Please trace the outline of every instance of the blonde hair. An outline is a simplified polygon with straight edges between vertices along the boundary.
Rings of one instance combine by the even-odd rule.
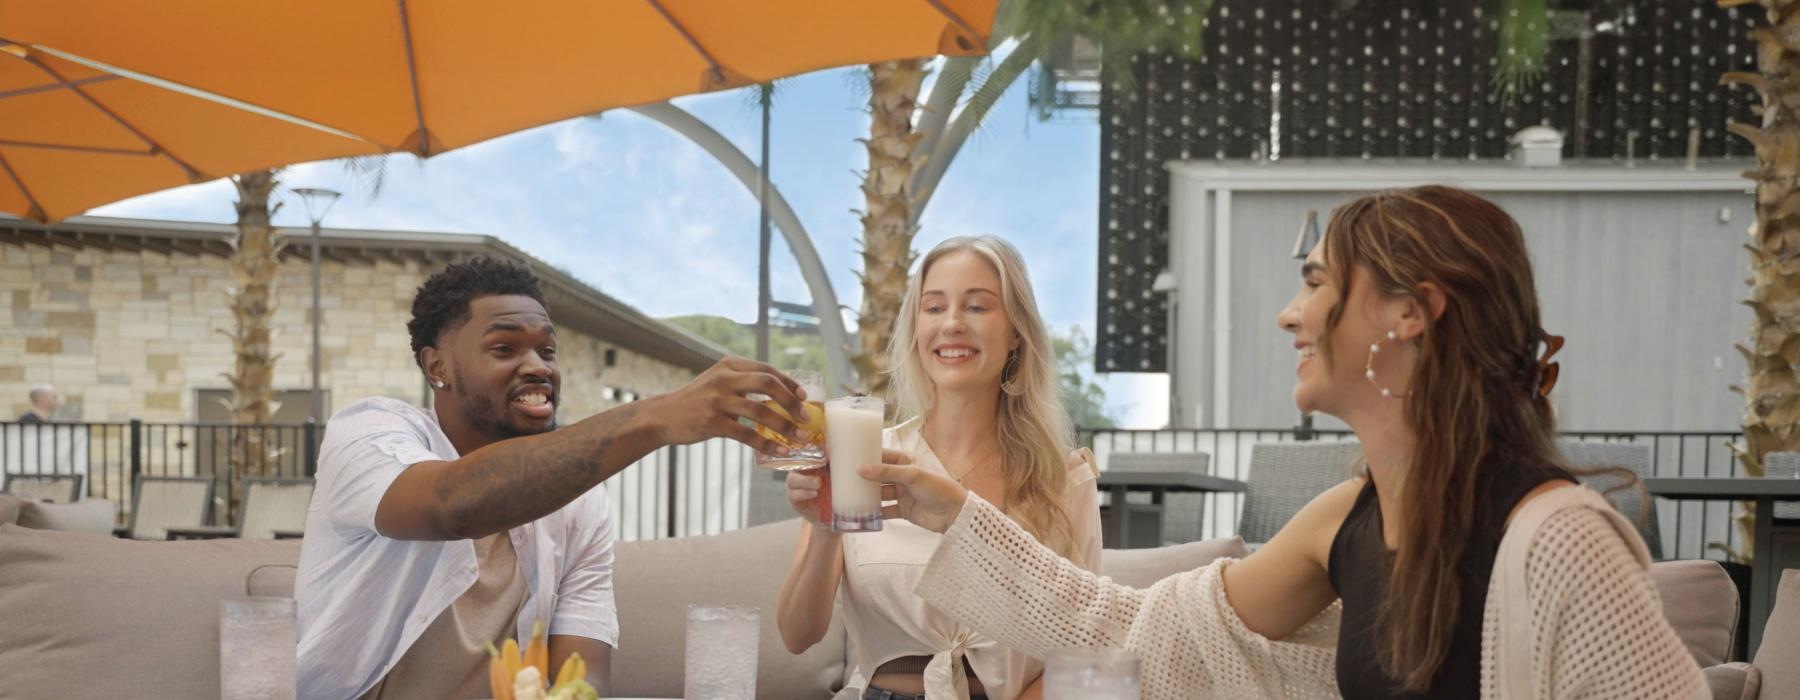
[[[1012,391],[996,388],[1000,398],[997,430],[1005,489],[1005,512],[1050,548],[1068,557],[1074,545],[1073,525],[1060,500],[1069,483],[1065,458],[1073,445],[1073,433],[1060,398],[1060,380],[1050,336],[1040,314],[1022,256],[1012,244],[996,236],[954,237],[932,248],[909,281],[888,350],[892,396],[903,415],[928,416],[936,391],[917,353],[915,333],[925,278],[933,263],[953,253],[967,251],[982,257],[999,275],[1001,303],[1020,342],[1010,369],[1002,378]]]

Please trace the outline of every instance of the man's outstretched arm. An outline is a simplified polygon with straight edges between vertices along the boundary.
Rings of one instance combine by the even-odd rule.
[[[762,451],[775,452],[779,447],[739,421],[742,417],[784,433],[793,434],[795,426],[773,410],[742,395],[752,392],[768,395],[795,415],[804,415],[797,385],[769,366],[740,358],[726,358],[679,390],[609,410],[553,432],[496,442],[453,461],[428,461],[415,464],[396,477],[382,497],[375,516],[376,530],[385,537],[412,540],[473,539],[500,532],[550,514],[656,449],[673,444],[688,444],[716,437],[731,438]]]

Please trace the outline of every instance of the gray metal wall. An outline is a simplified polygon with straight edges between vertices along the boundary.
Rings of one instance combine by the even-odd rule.
[[[1736,427],[1743,402],[1726,388],[1742,376],[1744,362],[1731,346],[1746,336],[1752,314],[1737,301],[1747,295],[1746,228],[1754,218],[1749,195],[1739,191],[1590,192],[1485,192],[1520,220],[1531,251],[1547,331],[1567,337],[1555,399],[1564,430],[1727,430]],[[1298,262],[1289,255],[1307,209],[1319,210],[1322,225],[1331,208],[1355,195],[1349,191],[1234,191],[1230,197],[1229,405],[1223,419],[1233,427],[1289,426],[1298,420],[1291,399],[1296,357],[1289,336],[1276,327],[1275,316],[1299,288]],[[1188,255],[1172,255],[1180,281],[1172,402],[1188,409],[1172,420],[1177,427],[1203,427],[1217,416],[1212,388],[1215,315],[1214,260],[1193,250],[1218,251],[1212,241],[1191,239],[1202,228],[1189,221],[1188,239],[1172,245]],[[1209,232],[1218,214],[1215,200],[1203,215]]]

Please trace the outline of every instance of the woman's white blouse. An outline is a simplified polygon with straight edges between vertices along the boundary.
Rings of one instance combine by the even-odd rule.
[[[1011,650],[973,632],[927,605],[914,591],[941,537],[903,520],[888,519],[880,532],[845,535],[842,540],[846,568],[837,599],[848,633],[851,666],[850,687],[865,688],[871,675],[884,663],[904,656],[931,656],[925,674],[926,697],[930,700],[966,700],[968,694],[961,668],[965,657],[992,700],[1013,700],[1042,670],[1040,661]],[[1069,559],[1084,569],[1097,572],[1100,566],[1101,540],[1096,473],[1085,451],[1076,451],[1068,460],[1069,482],[1061,502],[1070,518],[1075,545]],[[918,466],[950,475],[920,434],[921,421],[916,418],[884,432],[884,447],[911,452]]]

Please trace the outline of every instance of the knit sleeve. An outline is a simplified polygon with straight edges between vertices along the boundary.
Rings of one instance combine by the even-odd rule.
[[[1533,619],[1532,696],[1560,700],[1615,698],[1710,698],[1703,674],[1665,618],[1654,585],[1616,527],[1604,514],[1591,508],[1567,508],[1546,519],[1531,545],[1526,561],[1526,593]]]
[[[1035,658],[1068,647],[1122,647],[1138,653],[1142,663],[1142,694],[1146,699],[1206,697],[1257,698],[1336,698],[1333,637],[1325,631],[1335,628],[1339,609],[1335,604],[1293,637],[1293,642],[1271,641],[1249,630],[1232,609],[1225,595],[1222,573],[1234,560],[1226,560],[1164,579],[1148,589],[1132,589],[1082,569],[1043,546],[993,506],[973,495],[940,542],[915,592],[929,604],[996,641]]]

